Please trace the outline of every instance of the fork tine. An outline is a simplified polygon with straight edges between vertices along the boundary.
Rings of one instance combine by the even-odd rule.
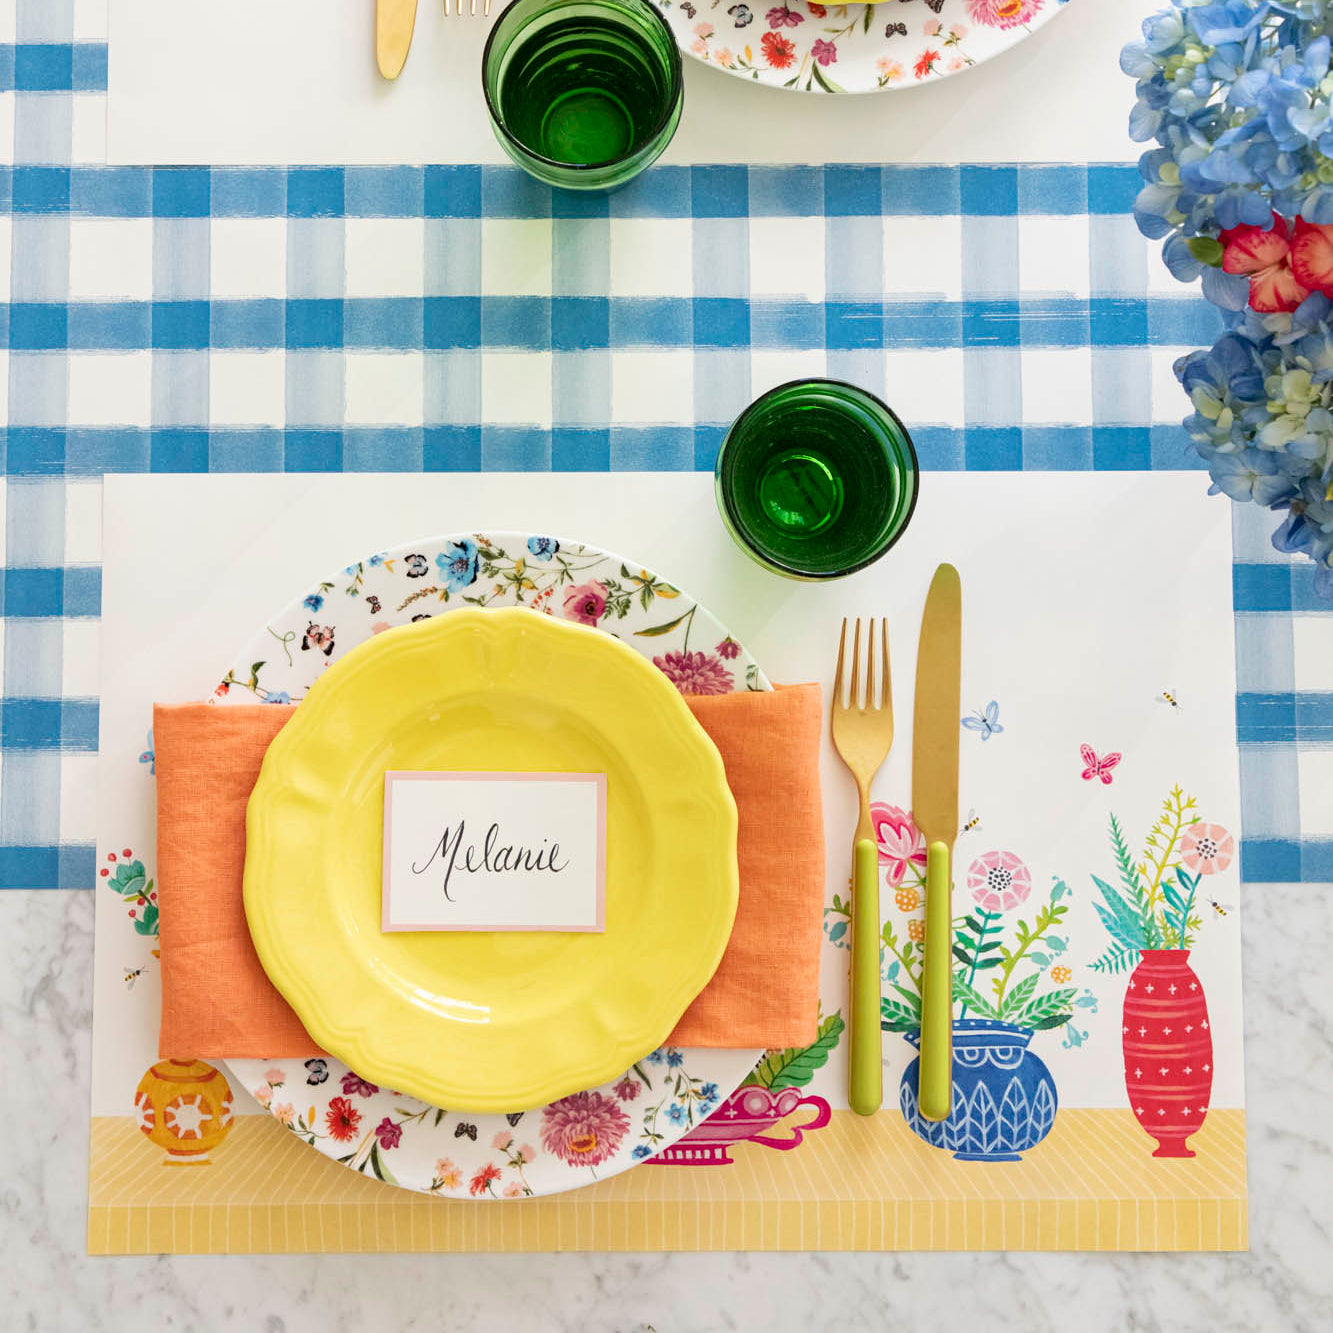
[[[855,626],[853,654],[850,687],[849,707],[856,708],[861,707],[860,683],[860,659],[861,621],[858,616]]]
[[[841,630],[835,676],[834,699],[834,708],[841,708],[843,701],[843,680],[844,658],[847,621],[844,616]]]
[[[882,693],[881,706],[891,711],[892,707],[892,695],[888,636],[887,631],[887,617],[881,621],[882,633]]]
[[[865,706],[872,709],[878,707],[875,692],[875,649],[874,628],[875,620],[872,616],[868,621],[867,638],[867,675],[865,701]]]

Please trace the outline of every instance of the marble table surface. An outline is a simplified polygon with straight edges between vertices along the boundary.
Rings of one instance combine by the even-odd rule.
[[[1257,1333],[1327,1330],[1333,1317],[1333,1146],[1333,994],[1325,970],[1333,923],[1333,888],[1245,885],[1243,905],[1252,1251],[1221,1255],[936,1254],[419,1255],[90,1258],[85,1252],[93,894],[10,890],[0,897],[0,1327],[15,1330],[243,1330],[267,1333],[351,1333],[355,1330],[579,1329],[581,1333],[732,1329],[879,1329],[904,1320],[1030,1333],[1253,1330]]]

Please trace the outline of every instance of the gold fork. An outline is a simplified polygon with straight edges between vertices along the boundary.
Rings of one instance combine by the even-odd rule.
[[[882,1041],[880,1025],[880,924],[878,864],[870,808],[870,784],[891,749],[894,736],[887,623],[881,619],[881,691],[877,700],[875,686],[875,619],[868,620],[865,701],[860,694],[861,618],[855,624],[850,685],[845,703],[843,690],[847,621],[843,620],[830,722],[835,747],[857,784],[860,812],[854,842],[854,868],[851,901],[851,989],[849,1035],[849,1105],[858,1114],[871,1115],[882,1105]]]

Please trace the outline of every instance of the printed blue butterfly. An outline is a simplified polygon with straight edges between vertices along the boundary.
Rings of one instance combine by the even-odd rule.
[[[973,714],[962,718],[960,723],[964,728],[979,733],[983,742],[989,740],[992,735],[1003,732],[1005,728],[998,722],[998,702],[993,700],[988,703],[984,711],[974,710]]]
[[[139,757],[138,763],[142,764],[146,763],[150,765],[150,773],[155,775],[155,761],[154,738],[152,728],[147,733],[147,748]]]

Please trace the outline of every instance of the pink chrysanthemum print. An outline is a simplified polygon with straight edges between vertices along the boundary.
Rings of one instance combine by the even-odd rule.
[[[541,1137],[545,1149],[572,1165],[596,1166],[610,1158],[620,1145],[630,1125],[629,1118],[615,1101],[598,1092],[579,1092],[546,1106],[542,1113]]]
[[[985,26],[1006,29],[1029,23],[1043,7],[1043,0],[966,0],[969,18],[975,23]]]
[[[732,689],[732,677],[718,657],[701,652],[673,652],[652,659],[654,664],[675,684],[682,694],[717,695],[730,693]]]
[[[974,901],[986,911],[995,912],[1010,910],[1024,901],[1029,895],[1032,886],[1030,874],[1024,863],[1009,851],[990,851],[973,861],[968,871],[967,884]]]
[[[1181,859],[1190,870],[1205,874],[1221,873],[1231,865],[1235,850],[1234,840],[1230,832],[1220,825],[1199,822],[1187,827],[1181,838]]]

